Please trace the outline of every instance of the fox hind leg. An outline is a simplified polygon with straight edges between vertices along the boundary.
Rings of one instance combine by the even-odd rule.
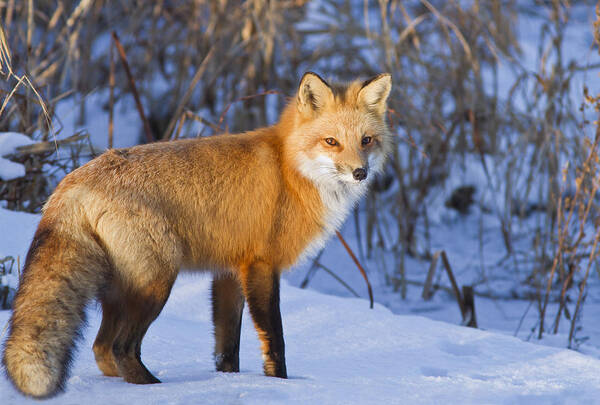
[[[94,355],[99,368],[105,376],[119,376],[119,372],[112,348],[116,337],[120,330],[123,324],[122,313],[123,306],[120,300],[114,298],[110,299],[107,293],[100,298],[103,316],[100,328],[93,346]],[[112,291],[108,294],[114,295]]]
[[[144,366],[141,360],[141,346],[142,340],[150,325],[160,313],[170,293],[175,277],[171,279],[165,279],[153,281],[143,289],[129,292],[126,296],[122,310],[126,314],[120,319],[121,325],[112,346],[112,350],[119,373],[127,382],[138,384],[148,384],[161,382]]]
[[[213,317],[215,340],[215,349],[214,354],[216,367],[217,371],[230,372],[239,372],[239,353],[241,324],[244,304],[244,299],[241,287],[239,282],[234,276],[228,275],[218,275],[213,279],[212,286],[212,299]]]

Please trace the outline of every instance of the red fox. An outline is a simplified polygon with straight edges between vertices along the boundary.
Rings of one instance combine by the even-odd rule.
[[[38,398],[53,396],[64,389],[74,347],[84,320],[86,303],[95,298],[100,301],[103,317],[93,348],[98,367],[106,376],[121,376],[127,382],[141,384],[161,382],[141,363],[141,344],[146,331],[162,309],[180,269],[203,269],[213,272],[212,301],[215,342],[214,357],[217,371],[238,372],[242,309],[246,300],[262,346],[265,376],[287,377],[279,299],[280,273],[303,257],[317,252],[341,224],[351,208],[366,191],[369,182],[381,168],[392,147],[392,136],[385,119],[386,104],[391,88],[391,76],[385,73],[366,81],[331,85],[310,71],[302,78],[296,95],[285,108],[277,125],[251,132],[143,145],[108,151],[67,175],[49,198],[28,253],[9,324],[9,334],[4,347],[3,364],[12,383],[21,393]]]

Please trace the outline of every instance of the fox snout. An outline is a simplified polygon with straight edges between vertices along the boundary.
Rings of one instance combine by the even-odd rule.
[[[357,184],[367,179],[369,171],[369,167],[368,163],[363,161],[364,162],[358,162],[354,164],[346,164],[340,163],[335,165],[336,176],[338,180],[344,183]]]
[[[360,181],[365,180],[367,177],[368,172],[366,168],[360,167],[353,170],[352,173],[354,179]]]

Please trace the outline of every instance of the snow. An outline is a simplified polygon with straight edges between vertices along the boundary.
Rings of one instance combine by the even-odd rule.
[[[33,237],[35,230],[40,219],[39,215],[22,212],[11,211],[0,207],[0,260],[11,255],[16,261],[18,257],[21,268],[24,264],[27,251]],[[14,271],[10,274],[3,276],[3,283],[15,288],[18,284],[18,273],[15,265]],[[0,327],[2,327],[2,322],[0,322]]]
[[[22,177],[25,175],[25,168],[22,164],[16,163],[4,158],[0,158],[0,179],[7,181]]]
[[[1,226],[0,239],[0,258],[6,256],[11,256],[15,257],[20,256],[23,262],[37,225],[40,219],[40,215],[21,212],[11,211],[0,207],[0,222]]]
[[[25,135],[13,132],[0,132],[0,179],[7,181],[22,177],[25,175],[25,168],[22,164],[11,161],[3,157],[16,152],[16,148],[34,143],[35,142]]]
[[[102,376],[94,362],[91,346],[100,321],[99,311],[90,307],[90,327],[86,328],[65,394],[46,402],[51,403],[110,403],[185,404],[206,403],[275,404],[394,403],[429,404],[447,402],[474,404],[535,403],[572,403],[596,400],[600,394],[600,360],[572,351],[530,344],[515,338],[430,320],[419,316],[397,316],[378,304],[371,311],[366,300],[333,297],[283,284],[281,301],[289,379],[283,380],[263,376],[259,343],[248,313],[244,314],[240,356],[241,373],[235,374],[215,373],[211,355],[213,344],[209,297],[210,278],[184,275],[178,281],[162,314],[149,330],[142,348],[142,357],[147,365],[164,383],[151,386],[138,386],[125,383],[122,379]],[[0,391],[5,403],[16,404],[31,403],[13,389],[6,379],[0,379]],[[9,311],[0,311],[0,326],[8,320]]]

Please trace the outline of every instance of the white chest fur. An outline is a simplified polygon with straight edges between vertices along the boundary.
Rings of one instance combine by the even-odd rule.
[[[313,160],[306,158],[301,158],[299,168],[302,174],[313,182],[318,189],[324,208],[324,212],[322,220],[322,230],[308,245],[300,256],[299,262],[304,260],[318,253],[324,246],[327,241],[341,226],[354,206],[365,193],[368,188],[368,181],[343,181],[343,175],[338,174],[334,162],[324,156]]]

